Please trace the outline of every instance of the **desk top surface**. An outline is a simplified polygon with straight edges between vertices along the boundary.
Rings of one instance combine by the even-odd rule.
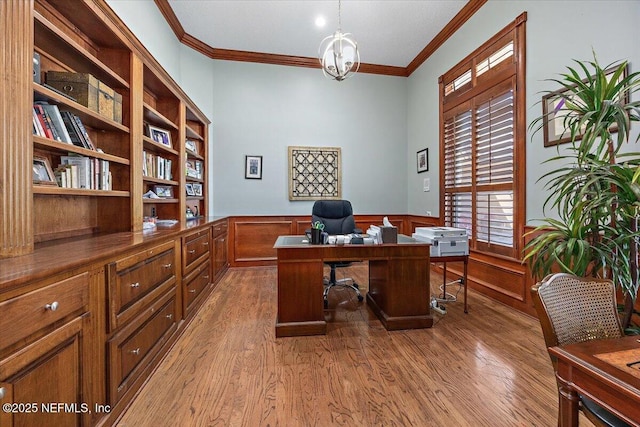
[[[278,236],[273,248],[297,248],[321,246],[338,246],[336,245],[311,245],[308,238],[303,235],[298,235],[292,236],[288,235]],[[429,245],[426,243],[417,241],[409,236],[398,234],[398,245]],[[345,244],[344,246],[352,247],[373,246],[396,245],[394,244],[370,245],[354,244]]]
[[[636,398],[640,398],[640,378],[638,364],[633,362],[640,362],[637,357],[640,353],[640,341],[637,336],[625,336],[621,338],[594,340],[558,347],[551,347],[549,350],[551,354],[557,357],[559,361],[566,363],[580,369],[597,373],[597,377],[622,385],[626,388],[632,390]]]

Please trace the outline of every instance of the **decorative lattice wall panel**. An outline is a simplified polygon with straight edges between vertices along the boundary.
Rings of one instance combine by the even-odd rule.
[[[336,147],[307,147],[289,146],[288,150],[289,166],[289,200],[341,199],[341,149]]]

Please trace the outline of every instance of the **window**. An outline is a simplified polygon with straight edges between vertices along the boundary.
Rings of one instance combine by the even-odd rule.
[[[524,225],[524,147],[526,135],[524,80],[525,72],[524,37],[526,13],[512,23],[440,78],[441,106],[442,195],[441,212],[445,225],[466,229],[470,238],[470,247],[475,250],[516,258],[520,258]]]

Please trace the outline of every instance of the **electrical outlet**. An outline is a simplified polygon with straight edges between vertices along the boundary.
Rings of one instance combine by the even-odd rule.
[[[429,210],[426,211],[426,216],[432,216],[432,212]]]
[[[437,305],[439,306],[432,307],[434,311],[438,312],[439,314],[444,315],[446,314],[446,308],[442,305]]]

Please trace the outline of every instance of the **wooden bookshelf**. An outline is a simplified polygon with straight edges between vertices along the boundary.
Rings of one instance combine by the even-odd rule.
[[[115,15],[104,0],[37,0],[32,3],[2,3],[2,47],[15,53],[13,62],[4,64],[7,74],[21,77],[1,82],[2,93],[12,93],[17,111],[9,113],[2,125],[13,141],[3,141],[2,167],[15,175],[14,180],[0,191],[4,225],[0,229],[0,258],[32,253],[35,244],[71,237],[100,235],[121,232],[142,230],[143,218],[153,213],[160,219],[176,219],[184,223],[188,207],[200,215],[207,214],[208,201],[206,175],[207,167],[208,119]],[[81,156],[108,162],[111,181],[109,189],[67,188],[32,183],[31,157],[45,158],[54,171],[61,163],[61,157]],[[50,71],[91,74],[122,97],[121,119],[106,117],[47,86],[46,74]],[[78,116],[97,151],[32,134],[31,117],[19,112],[31,107],[34,102],[45,102]],[[147,176],[144,172],[144,151],[170,160],[170,171],[161,176]],[[171,140],[171,146],[163,145],[145,133],[146,124],[166,130]],[[172,188],[173,198],[147,199],[142,196],[159,185]],[[198,162],[202,176],[186,177],[186,161]],[[32,56],[36,52],[40,57],[39,83],[33,77]],[[186,183],[195,184],[202,194],[190,196],[185,191]],[[195,152],[185,150],[186,140],[197,141]]]

